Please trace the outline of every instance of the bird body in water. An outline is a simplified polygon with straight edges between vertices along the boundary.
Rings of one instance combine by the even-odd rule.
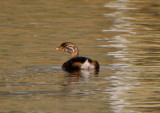
[[[94,70],[93,69],[97,72],[99,71],[99,67],[100,67],[98,62],[96,61],[92,61],[90,58],[79,56],[79,52],[78,47],[74,44],[70,42],[65,42],[61,44],[57,49],[57,50],[62,51],[63,51],[67,52],[71,54],[71,58],[62,65],[63,70],[71,72],[80,70],[84,69],[82,70],[92,70],[90,69]]]

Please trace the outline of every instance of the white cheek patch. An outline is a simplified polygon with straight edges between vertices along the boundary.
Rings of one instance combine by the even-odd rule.
[[[70,47],[70,48],[74,54],[74,52],[75,52],[73,48]]]
[[[68,46],[66,47],[72,51],[73,54],[75,52],[72,46]]]
[[[63,50],[64,52],[73,53],[74,49],[73,51],[73,48],[71,48],[67,47],[69,48],[64,48]]]

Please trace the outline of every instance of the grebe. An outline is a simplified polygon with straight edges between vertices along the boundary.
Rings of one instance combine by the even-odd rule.
[[[90,58],[84,57],[79,56],[79,52],[78,47],[74,44],[70,42],[65,42],[61,44],[57,49],[59,51],[63,51],[67,52],[71,54],[71,58],[62,65],[62,68],[63,70],[71,72],[81,70],[81,69],[88,70],[94,69],[97,73],[99,71],[99,67],[100,67],[98,62],[96,61],[92,61]]]

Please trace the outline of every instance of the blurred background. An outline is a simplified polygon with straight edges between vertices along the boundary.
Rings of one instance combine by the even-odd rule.
[[[3,113],[145,113],[160,113],[160,36],[160,0],[95,0],[53,0],[6,0],[0,2],[0,88],[0,112]],[[63,52],[56,51],[56,49],[61,43],[68,41],[75,43],[79,48],[81,56],[85,56],[97,60],[101,66],[100,71],[98,75],[94,75],[89,72],[83,72],[73,75],[63,71],[60,66],[71,56]]]

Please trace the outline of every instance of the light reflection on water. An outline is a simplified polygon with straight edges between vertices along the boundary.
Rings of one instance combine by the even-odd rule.
[[[160,62],[159,61],[160,48],[159,44],[160,40],[159,26],[160,22],[159,18],[160,12],[159,10],[160,6],[160,1],[141,0],[133,1],[129,0],[87,1],[71,1],[73,2],[63,1],[64,2],[46,0],[46,1],[41,0],[36,2],[30,1],[26,2],[22,1],[13,1],[9,3],[6,1],[1,2],[2,10],[0,14],[4,17],[0,19],[2,23],[0,27],[1,31],[0,52],[1,63],[0,78],[0,97],[1,101],[0,110],[2,112],[34,112],[39,113],[44,112],[69,113],[73,112],[80,113],[107,113],[122,113],[159,112],[160,104],[159,100],[160,96],[159,83],[160,78],[159,73]],[[80,54],[95,59],[100,62],[101,68],[98,75],[91,71],[83,71],[71,74],[61,70],[61,66],[65,60],[70,56],[65,53],[58,53],[55,49],[58,45],[65,41],[71,41],[77,44],[80,50]]]
[[[105,18],[113,18],[113,24],[111,28],[106,30],[101,30],[104,32],[115,32],[114,38],[104,39],[107,43],[106,45],[100,45],[101,47],[108,48],[117,48],[118,50],[113,52],[113,51],[107,53],[108,56],[111,56],[119,62],[113,62],[112,66],[118,66],[122,67],[120,70],[115,72],[111,77],[111,83],[114,87],[106,90],[110,92],[111,109],[112,108],[114,112],[118,113],[125,112],[145,112],[149,111],[152,112],[156,112],[159,110],[150,110],[160,105],[157,99],[150,99],[153,98],[157,98],[158,93],[155,93],[155,91],[158,91],[159,86],[157,83],[156,79],[153,75],[157,73],[156,71],[159,67],[159,56],[154,56],[158,52],[154,52],[154,48],[159,50],[158,40],[157,44],[150,40],[155,40],[152,38],[159,38],[157,37],[153,37],[153,35],[159,36],[158,29],[153,26],[160,23],[156,23],[158,19],[150,16],[154,13],[149,11],[141,11],[144,4],[141,5],[142,1],[140,1],[119,0],[116,1],[110,2],[105,5],[105,7],[114,9],[115,11],[110,14],[105,14]],[[145,5],[151,5],[152,4],[146,2]],[[150,86],[149,84],[153,84],[158,86]],[[117,34],[116,32],[121,32],[121,34]],[[154,91],[148,90],[153,88]],[[150,96],[152,95],[157,95],[157,96]],[[158,12],[156,9],[154,11]],[[148,35],[146,38],[146,34]],[[149,72],[149,76],[147,76],[148,74]],[[131,17],[129,16],[134,15]],[[99,40],[102,41],[104,40]]]

